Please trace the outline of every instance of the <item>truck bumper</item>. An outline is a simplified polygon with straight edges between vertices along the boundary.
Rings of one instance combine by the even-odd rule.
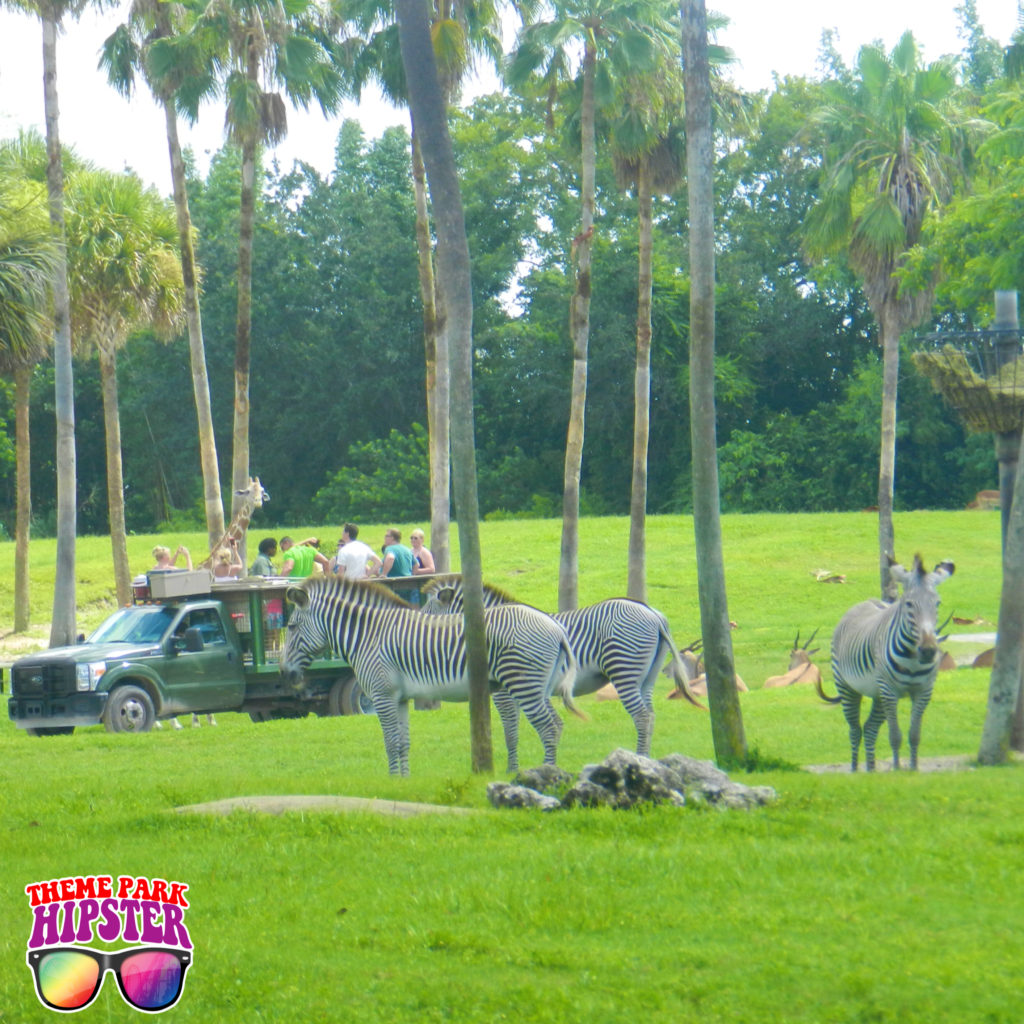
[[[11,720],[17,728],[40,728],[93,725],[100,723],[107,698],[107,693],[84,692],[71,694],[63,697],[13,697],[8,700],[8,712]]]

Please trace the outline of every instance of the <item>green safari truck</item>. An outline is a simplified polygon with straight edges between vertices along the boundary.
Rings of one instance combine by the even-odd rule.
[[[18,659],[10,668],[9,718],[16,726],[35,736],[69,735],[76,727],[102,723],[113,732],[145,732],[160,720],[186,713],[247,712],[254,721],[308,716],[372,713],[372,706],[363,694],[346,662],[337,658],[313,661],[297,691],[284,683],[278,669],[287,612],[285,593],[294,580],[262,577],[217,581],[203,570],[151,573],[135,590],[135,601],[112,614],[89,638],[71,646],[49,649]]]

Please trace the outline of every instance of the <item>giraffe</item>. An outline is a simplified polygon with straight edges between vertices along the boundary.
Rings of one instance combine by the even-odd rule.
[[[208,556],[197,568],[212,569],[217,552],[233,540],[237,542],[244,538],[253,512],[269,499],[258,478],[251,478],[247,488],[235,491],[234,495],[245,498],[229,525],[225,533],[212,548]]]

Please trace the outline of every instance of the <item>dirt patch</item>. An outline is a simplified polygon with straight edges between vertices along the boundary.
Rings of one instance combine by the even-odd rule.
[[[32,625],[27,632],[17,633],[0,633],[0,665],[7,665],[21,657],[44,649],[48,646],[49,630],[49,625]]]
[[[468,808],[388,800],[337,796],[297,795],[279,795],[275,796],[245,796],[174,808],[177,813],[189,813],[227,815],[237,810],[278,815],[288,812],[319,811],[338,812],[361,811],[399,817],[409,817],[430,814],[469,814],[474,812]]]
[[[928,772],[974,771],[977,767],[974,757],[970,755],[949,755],[936,757],[920,757],[918,763],[918,772]],[[850,772],[849,761],[839,764],[822,764],[805,766],[805,770],[814,773],[827,773]],[[880,772],[892,771],[891,755],[877,757],[876,770]],[[905,758],[900,761],[903,769],[908,765]],[[857,770],[863,772],[863,760]]]

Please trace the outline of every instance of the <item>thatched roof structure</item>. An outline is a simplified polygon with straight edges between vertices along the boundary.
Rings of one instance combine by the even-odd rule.
[[[1018,331],[983,331],[959,334],[933,335],[931,340],[941,343],[914,353],[912,359],[916,368],[931,380],[933,386],[963,418],[971,431],[1006,433],[1024,428],[1024,360]]]

